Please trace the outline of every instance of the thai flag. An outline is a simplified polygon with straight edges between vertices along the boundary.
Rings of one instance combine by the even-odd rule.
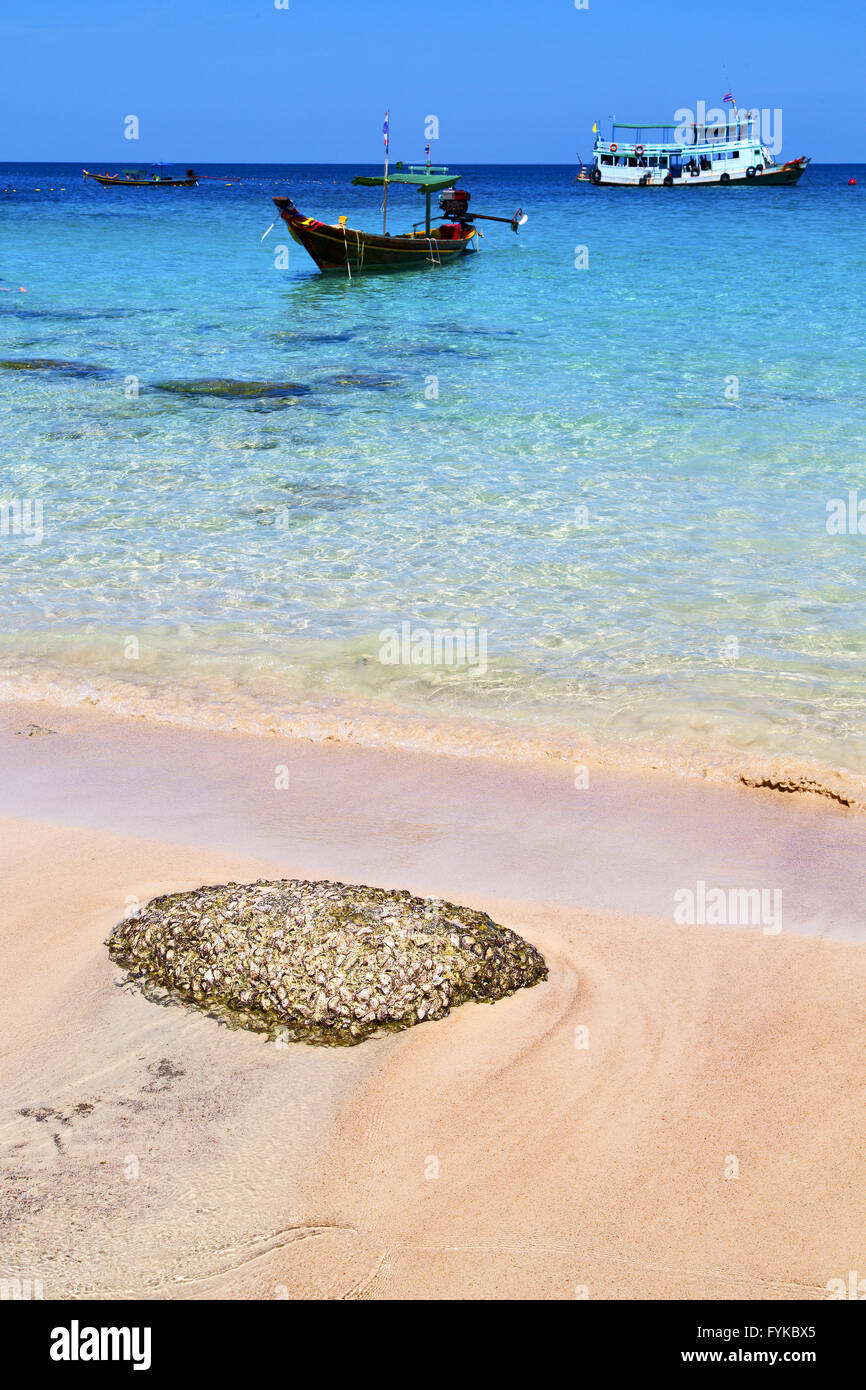
[[[388,149],[389,143],[389,114],[387,112],[383,126],[384,144],[386,150]]]
[[[723,101],[728,102],[734,102],[734,97],[732,93],[724,95]]]

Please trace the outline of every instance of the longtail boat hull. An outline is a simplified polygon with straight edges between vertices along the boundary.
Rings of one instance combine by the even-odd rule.
[[[350,272],[417,268],[432,264],[444,265],[478,249],[475,227],[457,223],[431,228],[430,234],[420,232],[399,236],[373,234],[338,225],[327,224],[302,215],[288,197],[277,197],[273,200],[294,240],[306,250],[320,270]]]
[[[85,181],[89,178],[104,186],[128,188],[181,187],[192,187],[197,186],[198,180],[196,176],[180,178],[157,178],[135,179],[118,175],[96,174],[85,169],[83,172]]]

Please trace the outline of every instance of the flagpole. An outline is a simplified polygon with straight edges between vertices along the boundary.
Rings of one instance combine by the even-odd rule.
[[[388,176],[389,154],[389,140],[390,136],[389,125],[389,110],[387,110],[385,121],[385,154],[384,177],[383,229],[383,235],[386,235],[387,225],[387,198]]]
[[[727,66],[723,64],[723,69],[726,82],[729,88],[729,92],[725,99],[726,103],[730,99],[733,108],[733,112],[736,122],[736,137],[739,142],[740,136],[740,126],[739,111],[730,81]]]

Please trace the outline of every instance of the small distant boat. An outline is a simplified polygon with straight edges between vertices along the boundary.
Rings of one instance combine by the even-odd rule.
[[[151,172],[141,169],[123,169],[120,174],[112,174],[107,171],[103,175],[83,169],[84,180],[91,178],[103,186],[122,187],[126,188],[135,187],[192,187],[198,185],[198,177],[193,169],[187,169],[182,177],[163,172],[166,166],[156,164],[149,167]]]
[[[811,159],[802,156],[779,165],[759,137],[754,134],[749,112],[737,110],[735,104],[730,116],[716,124],[693,124],[685,132],[672,124],[632,125],[614,121],[609,141],[597,134],[592,164],[581,167],[575,182],[589,182],[596,186],[625,188],[733,186],[760,187],[797,184]]]
[[[410,165],[407,172],[400,163],[395,173],[388,174],[387,162],[383,176],[355,176],[353,185],[384,187],[385,197],[382,234],[372,233],[349,228],[345,217],[341,217],[338,224],[328,224],[302,214],[289,197],[275,197],[273,201],[294,240],[306,250],[321,271],[340,271],[350,274],[366,270],[415,268],[427,265],[444,265],[478,249],[478,232],[474,225],[476,219],[504,222],[515,231],[528,220],[520,208],[511,219],[469,212],[470,193],[454,186],[462,176],[450,174],[446,166]],[[415,187],[426,198],[426,216],[411,231],[398,235],[387,233],[387,192],[391,184]],[[435,228],[431,202],[434,193],[438,193],[443,220]]]

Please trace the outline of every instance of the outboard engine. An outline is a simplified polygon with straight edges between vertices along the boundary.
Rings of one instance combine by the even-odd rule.
[[[439,203],[444,215],[458,222],[463,222],[467,218],[469,200],[471,196],[467,190],[453,188],[442,191],[439,196]]]

